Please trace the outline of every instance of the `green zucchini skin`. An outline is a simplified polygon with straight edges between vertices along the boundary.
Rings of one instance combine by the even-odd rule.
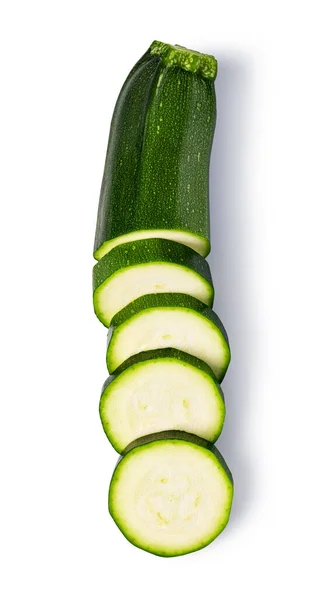
[[[137,190],[136,181],[138,177],[139,159],[142,150],[144,127],[147,105],[147,100],[154,77],[159,65],[159,58],[147,51],[133,68],[129,74],[119,94],[112,118],[99,202],[94,249],[94,255],[96,259],[101,258],[102,246],[107,240],[115,238],[129,232],[134,219],[134,209],[137,199]]]
[[[216,119],[216,103],[214,80],[216,76],[217,64],[214,58],[184,49],[154,42],[128,75],[118,98],[112,119],[99,203],[94,249],[94,258],[99,259],[116,244],[126,241],[122,236],[136,232],[148,232],[157,231],[160,236],[170,239],[173,231],[182,236],[180,241],[195,248],[204,257],[210,252],[208,182],[210,156]]]
[[[144,351],[130,357],[119,366],[106,380],[102,389],[102,394],[104,390],[113,379],[127,369],[137,363],[153,360],[167,358],[185,362],[204,372],[211,377],[220,389],[220,387],[216,378],[211,368],[202,360],[194,356],[180,350],[173,348],[163,348],[161,349]],[[223,392],[221,389],[221,394],[224,400]]]

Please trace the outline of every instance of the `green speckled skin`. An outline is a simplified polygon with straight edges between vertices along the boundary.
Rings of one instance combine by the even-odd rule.
[[[177,264],[194,271],[202,277],[208,282],[213,294],[212,281],[209,266],[206,260],[191,248],[170,240],[157,238],[155,239],[138,240],[133,242],[128,242],[115,247],[96,264],[93,269],[93,290],[95,291],[103,282],[114,274],[118,270],[136,265],[154,262],[164,262]]]
[[[147,101],[152,83],[159,65],[159,58],[147,52],[133,68],[123,86],[117,100],[112,119],[101,189],[99,203],[94,248],[94,252],[106,241],[128,232],[134,229],[134,223],[133,214],[138,205],[137,193],[138,189],[138,174],[144,134],[145,115],[147,108]]]
[[[140,166],[139,199],[145,208],[138,213],[139,219],[138,228],[142,228],[146,220],[146,228],[161,228],[188,230],[207,238],[209,237],[208,180],[210,153],[214,130],[216,105],[212,81],[178,67],[159,66],[157,73],[157,82],[152,88],[146,119],[144,135],[144,142]]]
[[[188,363],[194,367],[203,371],[212,378],[220,390],[220,387],[212,370],[207,363],[200,359],[183,351],[173,348],[161,348],[163,349],[152,350],[141,352],[130,357],[125,361],[115,370],[113,374],[108,377],[103,386],[102,391],[105,389],[110,382],[114,378],[130,367],[141,362],[165,359],[170,359]],[[220,394],[224,397],[222,390]]]
[[[217,64],[214,58],[178,47],[174,47],[155,42],[130,73],[119,95],[112,119],[99,205],[94,249],[95,257],[99,258],[96,253],[106,241],[136,231],[165,229],[190,232],[205,239],[205,256],[209,251],[209,219],[208,182],[210,155],[216,118],[216,102],[214,86]]]

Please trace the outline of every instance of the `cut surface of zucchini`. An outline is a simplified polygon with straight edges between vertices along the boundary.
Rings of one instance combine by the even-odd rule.
[[[129,541],[140,548],[157,555],[168,557],[182,555],[201,549],[215,539],[225,527],[229,518],[233,496],[233,482],[231,474],[223,458],[215,448],[197,436],[171,431],[144,437],[134,442],[119,461],[112,477],[109,492],[109,511],[116,524]]]
[[[185,294],[151,294],[140,298],[130,304],[117,314],[113,320],[113,325],[109,331],[109,338],[107,352],[107,367],[111,374],[129,357],[144,351],[165,348],[175,348],[198,358],[208,364],[219,381],[223,379],[230,361],[230,351],[227,335],[220,320],[214,311],[198,300]]]
[[[129,303],[143,295],[151,293],[181,292],[196,297],[208,305],[212,305],[214,292],[208,263],[200,255],[190,248],[176,242],[162,239],[145,239],[116,246],[95,265],[93,271],[93,300],[95,313],[101,322],[108,327],[114,315]]]
[[[225,406],[222,392],[209,367],[202,361],[192,356],[174,349],[165,349],[155,351],[145,352],[131,358],[122,365],[122,370],[118,375],[108,378],[104,385],[100,402],[100,415],[104,430],[113,447],[120,453],[134,440],[148,434],[168,430],[179,430],[192,433],[212,442],[216,441],[222,429],[225,416]]]
[[[94,254],[94,257],[99,260],[112,249],[121,244],[138,240],[149,239],[155,239],[157,238],[171,240],[190,247],[203,257],[205,257],[209,254],[210,248],[210,244],[207,239],[187,231],[171,229],[149,229],[147,230],[140,230],[127,233],[104,242]]]

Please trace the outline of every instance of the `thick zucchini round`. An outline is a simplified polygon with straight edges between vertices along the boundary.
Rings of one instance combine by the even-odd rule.
[[[127,306],[114,317],[109,332],[107,354],[107,364],[109,372],[113,373],[119,366],[131,356],[147,350],[156,350],[162,348],[174,348],[193,355],[208,364],[219,381],[223,379],[230,361],[230,350],[226,332],[220,320],[214,311],[197,299],[185,294],[174,293],[166,294],[149,294],[139,298]]]
[[[103,324],[108,327],[114,315],[128,304],[140,296],[151,293],[178,292],[189,294],[199,299],[208,305],[212,306],[214,293],[208,262],[192,249],[176,242],[162,239],[150,239],[131,242],[117,246],[107,254],[93,267],[93,296],[94,308],[96,315]]]
[[[160,556],[171,557],[186,554],[203,548],[215,539],[225,527],[229,519],[233,496],[233,481],[232,476],[223,458],[215,447],[196,436],[175,431],[170,431],[141,438],[129,446],[120,460],[113,474],[109,491],[109,511],[116,524],[127,539],[136,546],[144,550]]]
[[[154,42],[128,75],[118,98],[112,119],[100,196],[94,248],[94,255],[97,260],[119,244],[140,239],[159,237],[176,241],[191,247],[203,256],[207,255],[210,249],[209,236],[208,180],[210,155],[216,118],[216,103],[214,81],[217,71],[216,58],[177,46]]]
[[[225,406],[222,392],[210,368],[202,361],[192,356],[174,349],[163,349],[139,354],[129,359],[121,366],[120,373],[107,379],[104,385],[100,402],[100,415],[104,430],[113,447],[120,453],[135,439],[148,434],[168,430],[180,430],[192,433],[212,442],[216,441],[222,431],[225,415]]]

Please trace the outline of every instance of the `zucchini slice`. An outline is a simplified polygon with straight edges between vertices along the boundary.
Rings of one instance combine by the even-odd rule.
[[[94,249],[94,257],[98,260],[118,244],[148,238],[164,238],[176,241],[191,247],[203,256],[207,255],[210,249],[209,236],[208,180],[210,156],[216,119],[216,102],[214,82],[217,72],[216,58],[177,46],[173,46],[155,41],[129,74],[120,92],[112,118],[99,203]]]
[[[226,332],[220,320],[214,311],[197,299],[185,294],[173,293],[166,294],[149,294],[139,298],[127,306],[113,318],[108,337],[107,359],[107,367],[111,374],[126,360],[131,356],[147,350],[154,350],[162,348],[174,348],[193,355],[208,364],[219,381],[223,379],[230,361],[230,350]]]
[[[98,262],[93,268],[94,308],[96,315],[103,324],[108,327],[114,315],[129,303],[139,297],[148,293],[182,292],[198,298],[206,304],[212,306],[214,293],[210,271],[207,261],[192,249],[179,243],[163,239],[150,239],[127,243],[115,247]]]
[[[104,430],[113,447],[120,453],[135,439],[148,434],[168,430],[179,430],[192,433],[212,442],[216,441],[222,431],[225,415],[225,407],[223,394],[210,368],[202,361],[192,356],[174,349],[163,349],[139,354],[125,361],[119,370],[119,374],[108,378],[104,385],[100,402],[100,416]]]
[[[232,476],[223,458],[215,447],[196,436],[175,431],[169,431],[140,438],[128,447],[116,467],[109,487],[109,512],[124,536],[134,545],[146,551],[160,556],[171,557],[190,553],[205,547],[220,534],[228,522],[233,498],[233,481]]]

